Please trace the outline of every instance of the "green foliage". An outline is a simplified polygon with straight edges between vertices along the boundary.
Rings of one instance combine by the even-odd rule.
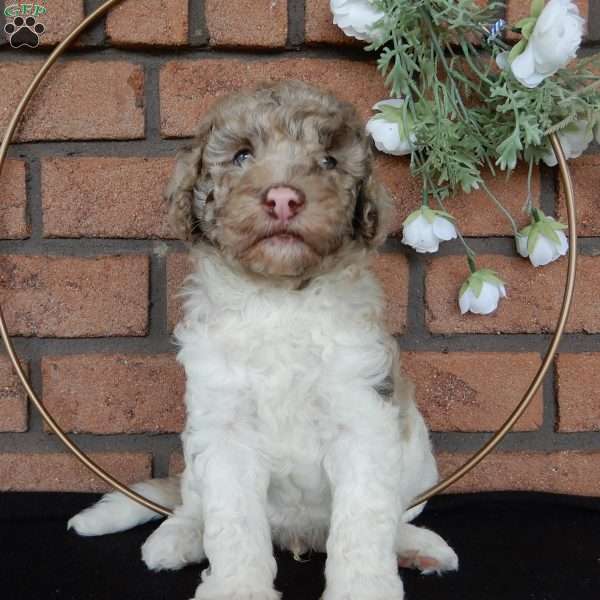
[[[501,40],[488,41],[488,29],[503,11],[503,3],[493,1],[480,5],[474,0],[374,0],[373,4],[387,15],[377,25],[381,35],[368,49],[379,51],[378,66],[393,97],[403,97],[405,101],[400,111],[404,125],[410,123],[416,142],[411,161],[413,174],[422,177],[425,198],[432,196],[441,201],[459,190],[468,192],[483,186],[482,172],[497,169],[512,171],[521,159],[536,164],[551,149],[546,135],[560,130],[577,120],[586,120],[591,128],[597,125],[600,106],[600,77],[591,70],[593,59],[579,60],[577,65],[562,70],[533,89],[526,88],[517,81],[509,70],[501,70],[495,65],[498,54],[511,49]],[[540,0],[534,0],[530,16],[519,23],[524,37],[513,56],[523,51],[545,2]]]

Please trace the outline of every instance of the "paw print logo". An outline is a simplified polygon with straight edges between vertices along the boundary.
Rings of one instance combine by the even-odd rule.
[[[25,19],[21,16],[17,16],[12,23],[7,23],[4,28],[10,43],[13,48],[18,48],[22,46],[27,46],[34,48],[38,46],[39,42],[39,36],[44,33],[46,27],[41,23],[36,23],[36,19],[31,15]]]

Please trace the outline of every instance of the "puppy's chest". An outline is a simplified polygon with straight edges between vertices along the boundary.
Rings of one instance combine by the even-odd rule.
[[[382,350],[380,332],[362,322],[343,307],[337,309],[310,304],[298,307],[266,304],[253,311],[224,314],[217,325],[210,328],[211,344],[219,351],[227,354],[231,367],[240,367],[246,376],[246,383],[255,391],[258,398],[276,397],[281,405],[296,398],[304,398],[310,392],[324,391],[328,387],[339,385],[345,376],[355,380],[361,378],[362,366],[374,354],[381,354]]]
[[[347,388],[359,386],[374,378],[385,377],[386,351],[381,330],[340,302],[286,302],[277,298],[258,297],[246,303],[242,310],[214,311],[189,343],[202,351],[186,353],[184,364],[188,375],[197,385],[213,390],[220,388],[236,395],[244,406],[256,412],[257,422],[274,438],[280,435],[287,438],[288,443],[316,435],[325,436],[332,407],[330,402]]]
[[[353,285],[329,285],[300,295],[284,290],[265,291],[232,289],[218,295],[206,293],[198,294],[196,303],[189,302],[185,322],[176,333],[182,348],[179,357],[185,368],[188,381],[188,421],[192,418],[194,427],[202,427],[208,414],[234,415],[237,422],[245,422],[260,432],[264,447],[270,456],[289,457],[292,462],[317,460],[325,443],[339,432],[340,415],[351,397],[356,401],[357,390],[376,387],[389,374],[390,362],[385,333],[379,323],[379,299],[371,279],[366,277]]]

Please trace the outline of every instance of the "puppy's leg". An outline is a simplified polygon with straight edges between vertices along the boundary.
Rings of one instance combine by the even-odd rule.
[[[203,528],[200,516],[201,509],[199,503],[195,505],[185,504],[175,509],[174,516],[168,518],[151,534],[142,547],[142,558],[148,568],[156,571],[165,570],[178,570],[189,564],[202,562],[206,558],[202,542]]]
[[[458,569],[458,557],[449,545],[439,535],[427,529],[404,523],[400,523],[397,528],[395,546],[399,564],[402,567],[417,568],[424,574],[445,572]]]
[[[324,464],[331,483],[333,495],[332,514],[327,547],[326,577],[327,586],[322,600],[401,600],[404,596],[402,583],[399,577],[396,553],[394,548],[395,534],[402,513],[398,493],[400,486],[400,445],[383,427],[369,431],[366,425],[360,434],[345,432],[335,441],[326,456]]]
[[[205,450],[194,458],[192,468],[194,478],[201,483],[204,530],[204,548],[211,566],[202,573],[203,583],[197,588],[195,600],[276,600],[280,597],[273,587],[276,569],[267,514],[267,493],[269,474],[267,466],[256,451],[247,445],[239,444],[232,440],[230,430],[219,433]]]

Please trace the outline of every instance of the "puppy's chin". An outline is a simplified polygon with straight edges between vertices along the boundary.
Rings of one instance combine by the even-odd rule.
[[[272,277],[301,277],[308,271],[316,267],[321,260],[319,254],[303,241],[294,236],[283,234],[264,239],[253,245],[240,259],[243,266],[254,273]]]

